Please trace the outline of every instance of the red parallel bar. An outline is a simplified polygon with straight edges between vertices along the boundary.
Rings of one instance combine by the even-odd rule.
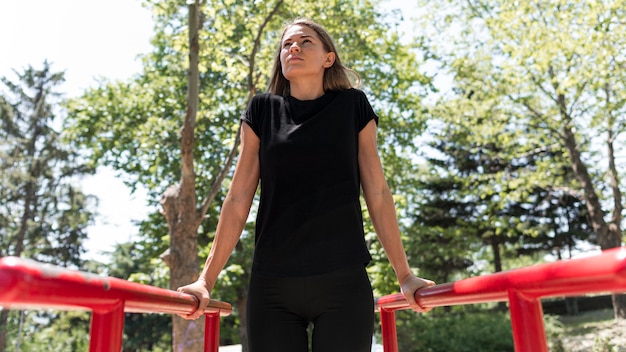
[[[12,309],[25,308],[29,309],[38,308],[68,310],[80,309],[92,311],[90,351],[120,351],[123,326],[124,312],[139,313],[189,314],[196,309],[198,302],[194,296],[152,286],[131,282],[116,278],[101,276],[39,263],[31,260],[14,257],[0,258],[0,306]],[[216,351],[219,344],[219,317],[230,315],[233,307],[228,303],[212,300],[205,312],[207,318],[218,324],[217,328],[213,327],[205,331],[205,340],[211,340],[210,344],[205,346],[205,351]]]
[[[547,351],[545,333],[543,326],[543,316],[540,303],[541,298],[560,296],[571,296],[602,292],[609,293],[626,292],[626,247],[608,250],[597,256],[541,264],[503,272],[480,276],[443,284],[421,290],[415,294],[416,301],[423,307],[434,307],[504,301],[509,301],[510,305],[513,333],[516,351],[523,352]],[[380,311],[407,309],[409,306],[402,294],[393,294],[377,299],[376,309]],[[393,350],[385,348],[385,352],[397,352]],[[394,340],[393,345],[398,345]]]
[[[205,352],[210,351],[214,352],[218,352],[219,348],[220,324],[220,316],[216,314],[205,314],[205,333],[204,344]]]
[[[511,290],[509,293],[509,307],[514,343],[515,350],[525,352],[548,352],[547,341],[545,332],[541,302],[538,298],[527,297],[518,291]]]
[[[380,309],[381,325],[381,332],[384,352],[398,352],[397,334],[395,320],[395,310],[389,310],[383,308]]]
[[[122,344],[124,321],[124,306],[122,301],[111,310],[106,312],[100,311],[93,311],[92,316],[90,330],[90,352],[107,352],[120,351],[122,348]]]

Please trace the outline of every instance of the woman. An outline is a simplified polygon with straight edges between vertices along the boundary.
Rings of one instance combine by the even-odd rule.
[[[371,286],[365,268],[371,258],[366,246],[359,198],[361,188],[376,232],[396,273],[402,291],[415,311],[426,311],[414,301],[414,293],[421,288],[434,285],[433,281],[417,278],[411,273],[401,241],[393,199],[383,174],[376,142],[377,117],[363,92],[352,88],[346,69],[340,61],[331,38],[321,26],[307,19],[298,19],[285,28],[276,57],[268,93],[255,96],[242,117],[242,138],[240,154],[230,189],[224,202],[211,251],[198,281],[177,290],[199,297],[200,309],[184,318],[195,319],[202,315],[218,275],[225,265],[243,230],[259,180],[261,185],[261,195],[256,224],[255,247],[247,309],[249,347],[251,352],[289,352],[308,351],[308,325],[312,324],[312,351],[370,351],[374,320],[374,306]]]

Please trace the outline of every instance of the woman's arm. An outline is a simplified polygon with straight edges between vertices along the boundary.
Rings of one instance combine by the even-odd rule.
[[[373,225],[379,239],[396,274],[402,291],[412,308],[418,311],[427,311],[415,303],[414,293],[421,288],[435,285],[432,281],[415,277],[411,272],[401,240],[395,206],[392,195],[385,178],[378,152],[376,137],[376,125],[373,119],[359,134],[359,155],[358,159],[363,193]]]
[[[226,264],[240,237],[248,217],[251,206],[258,184],[260,175],[259,156],[259,139],[247,123],[242,123],[240,152],[230,188],[223,203],[213,243],[202,272],[198,280],[194,283],[178,288],[178,291],[195,295],[200,301],[198,309],[189,315],[181,315],[184,319],[196,319],[201,316],[210,299],[210,293],[219,274]]]

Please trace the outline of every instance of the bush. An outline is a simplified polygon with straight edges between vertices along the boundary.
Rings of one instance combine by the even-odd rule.
[[[544,325],[549,351],[554,352],[565,352],[565,349],[562,337],[563,337],[565,331],[563,323],[559,320],[557,316],[552,315],[548,314],[544,314]]]
[[[497,352],[514,351],[514,347],[509,316],[507,312],[488,311],[453,313],[438,316],[431,313],[427,314],[416,314],[410,311],[398,311],[396,315],[398,342],[399,350],[405,352],[464,352],[487,351]]]
[[[593,352],[612,352],[616,351],[615,347],[614,345],[610,343],[610,339],[605,337],[604,338],[598,337],[597,336],[594,342]]]

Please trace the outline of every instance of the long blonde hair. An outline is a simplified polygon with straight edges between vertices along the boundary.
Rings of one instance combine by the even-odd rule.
[[[335,62],[331,67],[324,69],[323,86],[324,91],[342,90],[358,86],[360,83],[360,77],[357,72],[344,66],[341,61],[335,47],[333,40],[324,28],[319,24],[307,18],[298,18],[293,21],[284,28],[278,47],[272,71],[268,90],[270,93],[285,96],[290,95],[290,83],[284,76],[282,72],[282,65],[280,60],[281,46],[282,40],[287,30],[295,25],[307,26],[315,31],[322,43],[324,48],[328,52],[335,52]],[[354,85],[348,76],[349,74],[353,76]]]

